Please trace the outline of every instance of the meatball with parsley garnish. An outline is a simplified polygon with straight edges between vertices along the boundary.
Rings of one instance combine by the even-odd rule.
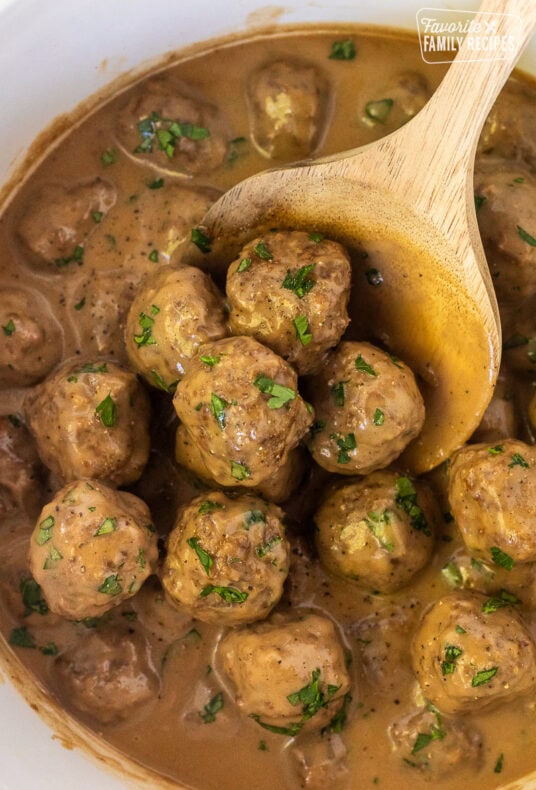
[[[24,387],[36,384],[44,378],[61,360],[63,349],[63,332],[46,299],[36,291],[23,288],[2,286],[2,293],[0,305],[0,389],[12,387]]]
[[[280,231],[267,234],[248,243],[228,269],[226,290],[230,309],[230,326],[233,334],[250,336],[269,347],[293,365],[301,376],[321,369],[326,352],[337,344],[349,322],[347,308],[350,290],[351,269],[348,253],[339,243],[325,239],[322,234],[299,231]]]
[[[51,611],[64,617],[75,620],[101,615],[135,594],[149,575],[155,571],[158,555],[156,534],[148,507],[141,499],[129,493],[117,491],[96,480],[78,480],[63,487],[41,511],[31,538],[29,558],[32,575],[40,586]]]
[[[517,562],[536,562],[536,449],[518,440],[506,439],[498,443],[468,445],[460,450],[452,457],[449,469],[449,482],[448,493],[451,510],[467,547],[472,554],[487,562],[509,569]]]
[[[406,585],[430,560],[434,547],[434,533],[437,520],[437,508],[430,492],[424,484],[393,472],[384,471],[338,485],[326,496],[315,515],[316,542],[321,562],[334,574],[353,581],[360,586],[373,591],[392,592]]]
[[[423,400],[412,372],[401,360],[368,343],[362,342],[344,341],[329,356],[321,372],[310,380],[309,397],[315,410],[315,421],[309,446],[315,461],[328,471],[344,475],[366,474],[389,465],[419,433],[423,425],[425,413]]]
[[[262,66],[251,75],[248,82],[247,95],[249,114],[253,141],[263,155],[272,159],[288,162],[312,155],[321,141],[324,132],[328,106],[326,100],[329,90],[328,79],[316,66],[305,61],[293,61],[279,60]]]
[[[221,166],[228,156],[228,142],[230,138],[220,112],[216,106],[210,103],[191,86],[181,81],[174,80],[168,77],[157,76],[143,82],[131,92],[129,101],[119,112],[116,130],[117,139],[125,152],[156,168],[191,175],[208,173]]]
[[[246,494],[232,498],[221,492],[210,491],[195,498],[179,512],[175,526],[169,537],[166,557],[161,577],[169,601],[190,612],[193,617],[208,622],[230,625],[248,623],[266,617],[281,597],[289,566],[289,546],[286,538],[282,512],[277,506],[268,503],[258,497]]]
[[[279,617],[269,621],[233,631],[221,640],[219,649],[224,671],[235,687],[235,701],[241,711],[253,719],[263,728],[271,732],[292,737],[303,731],[319,730],[329,724],[344,705],[351,686],[343,644],[333,622],[325,616],[307,613],[295,619]]]
[[[50,377],[32,391],[25,400],[25,410],[29,427],[35,438],[39,455],[44,463],[62,482],[85,477],[99,479],[118,486],[133,482],[141,476],[149,455],[149,431],[150,409],[147,394],[133,373],[113,363],[97,361],[84,363],[68,360]]]
[[[527,695],[536,688],[536,649],[529,631],[513,607],[503,602],[498,604],[477,593],[457,592],[438,600],[427,610],[413,640],[413,667],[425,698],[445,714],[472,713]]]
[[[19,238],[27,254],[27,261],[34,268],[51,273],[63,274],[77,270],[84,262],[84,246],[88,238],[95,230],[102,219],[116,202],[116,188],[100,177],[91,182],[76,184],[69,187],[58,184],[47,184],[27,203],[27,207],[19,222],[17,230]]]
[[[274,476],[306,433],[314,418],[298,392],[296,372],[272,351],[250,337],[231,337],[205,344],[198,351],[198,356],[192,359],[174,397],[174,405],[178,416],[192,441],[197,445],[202,459],[212,478],[221,485],[255,487]]]
[[[227,333],[223,299],[209,276],[195,267],[183,266],[178,268],[169,267],[158,269],[144,279],[130,307],[126,326],[125,339],[127,353],[133,368],[142,375],[150,384],[166,391],[174,390],[186,370],[191,359],[197,354],[199,346],[207,342],[225,337]]]

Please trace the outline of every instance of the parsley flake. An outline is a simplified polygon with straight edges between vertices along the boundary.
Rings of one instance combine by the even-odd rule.
[[[309,323],[307,317],[304,315],[298,315],[293,321],[294,329],[295,327],[296,336],[304,347],[310,343],[312,339],[312,334],[309,330]]]
[[[328,59],[343,60],[351,60],[355,59],[357,53],[355,45],[349,38],[345,40],[333,42],[331,46],[331,52]]]
[[[536,238],[526,231],[521,226],[517,225],[517,230],[520,238],[531,246],[536,247]]]
[[[355,368],[359,371],[367,374],[373,377],[377,377],[377,374],[373,367],[364,360],[360,353],[355,360]]]
[[[280,409],[292,400],[296,399],[296,393],[293,389],[277,383],[272,379],[261,374],[254,380],[254,385],[264,394],[270,394],[271,396],[267,402],[269,409]]]
[[[188,546],[193,549],[196,553],[201,564],[205,571],[207,575],[210,575],[210,571],[213,564],[213,558],[206,550],[202,548],[197,537],[193,537],[187,540]]]
[[[407,477],[396,478],[395,485],[397,491],[396,502],[410,517],[411,525],[415,529],[422,532],[429,538],[432,534],[426,518],[422,510],[417,503],[417,492],[411,480]]]
[[[224,508],[224,504],[210,500],[205,500],[200,506],[198,510],[198,514],[204,514],[211,511]]]
[[[240,481],[252,476],[248,468],[244,465],[238,462],[232,461],[231,464],[231,475],[236,479]]]
[[[213,593],[219,595],[226,603],[235,604],[235,603],[242,604],[248,599],[248,592],[243,592],[234,587],[217,586],[210,584],[204,587],[199,595],[200,598],[204,598]]]
[[[123,589],[118,574],[112,574],[106,578],[100,587],[98,588],[98,592],[111,596],[117,595],[121,593]]]
[[[193,228],[191,232],[191,240],[199,249],[202,253],[206,254],[210,252],[212,248],[212,239],[198,228]]]
[[[237,268],[237,273],[241,273],[245,271],[250,267],[252,262],[250,258],[242,258]]]
[[[212,414],[216,419],[221,430],[225,429],[225,409],[229,404],[226,400],[217,395],[212,392],[211,397],[210,406]]]
[[[7,323],[6,325],[2,325],[2,327],[3,331],[6,336],[11,337],[14,333],[16,330],[15,324],[11,318]]]
[[[309,276],[314,270],[316,264],[312,263],[304,266],[297,270],[293,275],[289,269],[282,283],[282,287],[295,293],[296,296],[300,299],[304,298],[313,288],[317,282]]]
[[[273,255],[266,245],[262,240],[254,247],[254,251],[257,256],[263,260],[269,261],[273,260]]]
[[[479,671],[473,676],[471,683],[471,687],[478,687],[487,683],[494,678],[498,671],[498,667],[494,667]]]
[[[132,336],[138,348],[145,345],[153,345],[157,342],[152,335],[152,332],[154,324],[154,319],[143,312],[139,314],[138,322],[142,330],[140,334]]]
[[[100,419],[104,426],[110,428],[116,426],[117,416],[117,410],[116,405],[109,392],[105,399],[103,400],[96,406],[95,413]]]
[[[494,546],[490,549],[491,553],[491,556],[493,563],[499,566],[504,568],[509,571],[513,569],[515,563],[514,559],[507,554],[498,547]]]
[[[211,723],[216,720],[216,714],[223,708],[224,704],[223,693],[219,691],[204,707],[204,711],[199,713],[201,718],[205,724]]]
[[[523,457],[518,453],[514,453],[511,457],[511,461],[508,465],[509,468],[512,468],[516,466],[519,466],[523,468],[529,468],[529,465]]]

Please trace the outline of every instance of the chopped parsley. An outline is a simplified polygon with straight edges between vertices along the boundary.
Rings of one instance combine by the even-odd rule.
[[[269,409],[280,409],[292,400],[296,399],[296,393],[294,389],[278,384],[272,379],[261,374],[255,379],[254,384],[262,393],[272,395],[267,402]]]
[[[191,123],[180,123],[174,120],[164,118],[157,112],[153,111],[150,115],[140,120],[137,125],[141,140],[140,144],[134,149],[134,153],[152,153],[156,142],[159,149],[164,151],[169,160],[173,158],[177,144],[182,137],[196,141],[204,140],[210,136],[210,131],[204,127],[197,126]]]
[[[319,243],[323,241],[325,237],[323,233],[313,231],[313,232],[309,233],[308,239],[318,244]]]
[[[207,575],[210,575],[210,571],[213,564],[213,558],[206,550],[202,548],[197,537],[193,537],[187,540],[187,544],[195,551],[201,564]]]
[[[394,102],[390,97],[382,99],[368,102],[365,106],[365,115],[371,120],[375,122],[382,123],[386,122],[393,106]]]
[[[238,462],[232,461],[231,464],[231,475],[236,479],[240,481],[252,476],[248,468],[244,465]]]
[[[498,670],[498,666],[479,671],[473,676],[471,683],[471,687],[478,687],[487,683],[494,678]]]
[[[456,633],[460,634],[464,634],[468,632],[462,627],[458,623],[455,628]]]
[[[494,612],[503,607],[516,604],[521,603],[520,599],[515,595],[502,588],[498,596],[494,596],[485,601],[482,605],[481,610],[486,614],[494,613]]]
[[[164,178],[159,178],[147,184],[148,188],[152,190],[156,190],[162,188],[164,185]]]
[[[321,432],[325,429],[327,422],[324,420],[315,420],[311,426],[310,431],[312,436],[316,435],[316,434]]]
[[[383,425],[385,420],[385,416],[383,411],[381,409],[377,408],[376,409],[373,416],[373,421],[374,425],[379,426]]]
[[[483,195],[477,194],[475,194],[474,197],[475,206],[475,210],[478,211],[487,200],[487,197]]]
[[[307,317],[304,315],[298,315],[293,321],[294,329],[295,327],[296,336],[304,347],[310,343],[312,339],[312,334],[309,330],[309,323]]]
[[[49,553],[42,568],[45,570],[49,570],[54,568],[56,562],[63,559],[63,556],[59,550],[53,545],[49,548]]]
[[[54,642],[50,642],[45,645],[39,647],[40,652],[44,655],[56,656],[60,652],[57,646]]]
[[[219,595],[226,603],[235,604],[235,603],[242,604],[248,599],[248,592],[243,592],[234,587],[220,586],[209,584],[204,587],[199,595],[200,598],[204,598],[213,593]]]
[[[344,381],[338,382],[330,386],[330,391],[332,396],[334,400],[335,406],[340,407],[344,406],[345,402],[345,394],[344,387],[348,382],[348,380]]]
[[[22,423],[22,422],[19,417],[15,414],[8,414],[7,417],[10,423],[13,427],[17,428],[21,427]]]
[[[52,530],[55,524],[55,520],[53,516],[47,516],[39,525],[39,530],[36,539],[37,545],[43,545],[51,539],[52,535]]]
[[[5,335],[9,337],[12,336],[16,329],[15,325],[12,319],[9,319],[9,320],[6,325],[2,325],[2,328]]]
[[[211,511],[224,508],[224,505],[218,502],[215,502],[211,500],[205,500],[200,506],[198,510],[198,514],[204,514]]]
[[[101,211],[93,211],[91,215],[93,220],[95,224],[100,224],[105,214]]]
[[[463,577],[460,569],[457,563],[453,561],[449,561],[442,569],[441,572],[443,576],[449,585],[456,588],[463,586]]]
[[[350,462],[350,458],[349,451],[357,449],[357,444],[355,436],[353,433],[349,433],[345,438],[337,436],[336,434],[333,434],[329,437],[337,442],[336,443],[339,448],[339,452],[337,462],[340,464],[346,464]]]
[[[386,540],[386,528],[390,523],[390,511],[386,509],[382,512],[372,511],[368,512],[365,522],[372,533],[379,543],[381,547],[392,553],[394,549],[394,542]]]
[[[322,729],[322,734],[329,731],[333,733],[340,734],[347,721],[347,709],[352,700],[351,694],[346,693],[344,697],[344,701],[342,706],[334,716],[326,727]]]
[[[116,525],[117,519],[114,517],[106,517],[101,523],[98,528],[94,535],[95,536],[99,536],[112,533],[116,530]]]
[[[329,703],[341,686],[327,685],[327,693],[321,690],[319,685],[321,670],[317,668],[312,673],[312,679],[307,685],[295,692],[287,695],[287,699],[293,707],[302,704],[302,717],[299,723],[300,727],[307,721],[313,717],[322,708],[327,707]]]
[[[293,275],[289,269],[282,283],[282,287],[295,293],[295,294],[300,300],[312,290],[316,283],[316,281],[310,277],[311,274],[314,270],[316,264],[312,263],[304,266],[297,270]]]
[[[360,353],[355,360],[355,368],[359,371],[367,374],[376,378],[377,374],[373,367],[364,360]]]
[[[442,661],[441,668],[443,676],[454,673],[456,666],[456,660],[463,654],[463,650],[459,647],[452,645],[445,646],[445,659]]]
[[[426,518],[422,510],[417,503],[417,493],[411,480],[407,477],[398,477],[395,482],[395,486],[397,491],[396,502],[410,517],[411,525],[414,529],[422,532],[429,538],[432,534]]]
[[[488,453],[491,455],[495,455],[502,454],[504,451],[504,446],[502,445],[496,445],[496,446],[488,448]]]
[[[491,556],[493,563],[499,566],[504,568],[509,571],[513,569],[515,563],[514,559],[500,549],[499,547],[493,546],[490,551],[491,551]]]
[[[59,258],[54,260],[55,265],[58,267],[63,267],[68,265],[73,262],[79,263],[77,264],[82,266],[84,254],[84,249],[82,245],[77,245],[74,249],[72,254],[64,258]]]
[[[517,230],[520,238],[531,246],[536,247],[536,238],[530,234],[524,229],[521,226],[517,225]]]
[[[351,60],[355,59],[357,53],[355,45],[350,39],[340,41],[336,41],[332,43],[329,59],[342,60]]]
[[[74,309],[78,311],[80,311],[84,307],[86,302],[86,298],[84,297],[82,297],[82,298],[79,302],[74,305]]]
[[[140,334],[134,336],[134,340],[138,347],[146,345],[153,345],[157,342],[152,335],[152,332],[154,324],[154,318],[145,314],[143,311],[139,315],[138,322],[142,330]]]
[[[47,603],[43,597],[40,585],[32,578],[21,580],[19,587],[25,609],[24,616],[27,616],[35,612],[41,615],[46,615],[49,611]]]
[[[201,718],[205,724],[212,723],[216,720],[216,716],[219,711],[221,711],[224,705],[223,692],[218,692],[204,707],[204,711],[199,713]]]
[[[432,741],[441,740],[446,736],[446,731],[436,724],[432,725],[430,733],[418,733],[417,737],[413,746],[411,754],[415,754],[428,746]]]
[[[250,258],[242,258],[237,268],[237,273],[241,273],[245,271],[250,267],[252,262]]]
[[[273,725],[263,722],[258,714],[249,714],[251,718],[255,720],[259,725],[268,731],[275,734],[285,735],[291,737],[295,737],[300,731],[302,727],[302,723],[293,723],[288,726],[290,727],[285,727]]]
[[[109,166],[117,162],[117,152],[115,148],[111,148],[104,151],[101,155],[101,160],[104,166]]]
[[[14,646],[28,648],[35,648],[36,644],[34,638],[28,631],[26,627],[13,628],[9,637],[9,643]]]
[[[269,751],[268,747],[265,741],[264,740],[260,740],[258,745],[258,749],[261,751]]]
[[[216,419],[221,430],[225,429],[225,409],[229,404],[226,400],[217,395],[212,392],[211,397],[210,406],[212,414]]]
[[[158,250],[154,249],[148,254],[148,259],[152,262],[157,263],[159,260],[159,255]]]
[[[116,405],[109,392],[105,399],[103,400],[96,406],[95,413],[100,419],[104,426],[110,428],[116,426],[117,416],[117,410]]]
[[[210,252],[212,248],[212,239],[198,228],[193,228],[191,232],[191,241],[198,247],[201,252],[205,254]]]
[[[264,544],[256,547],[256,554],[260,559],[264,558],[267,554],[271,552],[275,546],[279,545],[282,541],[281,535],[275,535]]]
[[[254,523],[266,523],[266,515],[264,511],[258,510],[250,510],[246,515],[244,519],[244,527],[247,531]]]
[[[509,468],[512,468],[516,466],[519,466],[523,468],[529,468],[529,465],[525,459],[518,453],[514,453],[511,457],[511,461],[508,465]]]
[[[498,774],[502,772],[504,759],[504,755],[502,752],[497,759],[494,768],[494,773]]]
[[[200,360],[205,364],[211,367],[215,366],[220,360],[220,356],[201,355]]]
[[[254,251],[257,256],[263,260],[269,261],[273,260],[273,255],[266,245],[262,240],[254,247]]]
[[[156,370],[152,369],[151,372],[154,382],[155,386],[163,391],[168,392],[168,393],[173,391],[177,385],[179,381],[178,379],[172,382],[168,385]]]
[[[111,596],[117,595],[121,593],[123,589],[118,574],[112,574],[106,578],[100,587],[98,588],[98,592]]]

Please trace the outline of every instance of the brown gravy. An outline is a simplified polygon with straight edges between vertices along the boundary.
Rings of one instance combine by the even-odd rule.
[[[136,761],[178,782],[200,790],[297,788],[306,786],[298,773],[300,751],[317,762],[328,759],[326,741],[319,734],[292,741],[265,731],[235,710],[214,654],[222,629],[197,622],[167,607],[157,580],[150,580],[135,598],[110,612],[99,624],[70,623],[50,614],[25,616],[19,592],[20,579],[27,578],[27,543],[34,523],[25,517],[6,518],[0,529],[0,627],[7,640],[13,628],[26,626],[38,645],[56,644],[60,652],[88,637],[92,628],[140,630],[161,685],[158,697],[120,725],[101,725],[79,713],[64,695],[54,656],[46,656],[36,649],[16,648],[18,655],[59,703]],[[110,272],[120,280],[127,274],[134,282],[155,263],[147,263],[162,217],[161,193],[147,189],[149,183],[162,175],[168,186],[183,179],[155,171],[121,152],[110,166],[103,165],[102,153],[116,147],[113,124],[125,98],[121,93],[91,114],[49,154],[15,196],[0,220],[1,287],[19,283],[45,294],[63,329],[64,357],[96,355],[93,329],[106,336],[107,310],[114,331],[115,306],[90,296],[90,281]],[[425,774],[395,753],[388,733],[390,725],[414,710],[416,685],[410,668],[408,638],[425,606],[450,590],[441,569],[463,547],[454,525],[445,522],[432,563],[406,589],[391,595],[371,595],[325,573],[309,547],[315,501],[310,490],[300,492],[290,508],[294,564],[280,608],[299,607],[325,612],[339,624],[351,655],[354,687],[346,725],[333,748],[346,749],[345,765],[333,787],[430,787]],[[355,28],[274,35],[214,48],[170,67],[170,72],[195,87],[223,110],[232,138],[249,138],[244,96],[247,76],[267,60],[300,58],[318,63],[330,81],[330,121],[318,152],[322,156],[366,143],[385,133],[383,125],[362,123],[362,108],[367,101],[380,98],[393,75],[410,70],[424,74],[432,91],[443,76],[443,67],[423,65],[416,38],[389,32],[370,34]],[[52,182],[68,185],[91,180],[98,176],[113,182],[117,190],[116,206],[86,244],[83,265],[58,277],[30,269],[16,239],[17,220],[39,187]],[[454,772],[433,785],[451,788],[492,788],[525,775],[535,768],[531,746],[535,740],[534,700],[523,700],[470,718],[481,734],[483,742],[480,770],[462,762]],[[168,428],[170,416],[164,395],[155,394],[154,403],[162,412],[154,431],[156,450],[145,475],[133,489],[148,501],[160,534],[165,535],[173,522],[176,506],[196,493],[191,481],[174,466]],[[237,155],[207,177],[195,177],[187,183],[222,190],[269,164],[248,140],[235,144]],[[350,37],[354,41],[359,57],[349,62],[328,59],[332,41]],[[199,714],[212,696],[223,688],[226,702],[213,724],[205,724]],[[20,414],[24,390],[8,390],[0,394],[0,414]],[[515,589],[525,601],[535,604],[532,576],[526,575]],[[505,755],[501,774],[494,771],[500,754]],[[139,205],[144,213],[140,236]],[[107,287],[118,287],[114,276]],[[373,648],[384,658],[372,658]],[[173,258],[180,259],[181,245]]]

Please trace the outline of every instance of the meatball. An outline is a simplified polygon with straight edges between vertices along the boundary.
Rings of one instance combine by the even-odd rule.
[[[70,483],[58,491],[54,499],[43,508],[31,537],[29,558],[32,574],[41,587],[51,611],[69,619],[79,619],[100,615],[134,595],[149,575],[155,571],[158,556],[156,535],[149,510],[143,501],[130,493],[117,491],[96,480],[81,480]]]
[[[503,379],[498,381],[492,398],[478,426],[470,441],[479,442],[496,442],[516,435],[517,419],[513,400],[508,382]]]
[[[315,66],[306,62],[281,60],[265,65],[252,74],[248,82],[247,95],[252,138],[260,153],[270,158],[285,161],[290,161],[311,156],[321,143],[325,131],[329,104],[326,100],[330,92],[330,87],[326,76]]]
[[[536,166],[536,141],[534,133],[536,122],[536,108],[532,95],[526,91],[525,87],[511,78],[500,94],[484,125],[480,139],[478,149],[479,154],[500,156],[506,159],[515,159],[524,161],[533,168]]]
[[[231,625],[253,622],[266,617],[281,597],[289,565],[289,546],[285,536],[282,511],[276,506],[254,496],[245,494],[233,499],[221,492],[209,491],[193,500],[179,511],[175,526],[169,536],[167,554],[162,571],[162,583],[170,601],[189,611],[193,617],[208,622]]]
[[[224,670],[236,688],[235,701],[241,710],[270,731],[292,736],[304,731],[321,728],[327,726],[344,704],[351,682],[345,663],[345,653],[335,626],[328,618],[313,613],[294,620],[281,620],[262,623],[232,632],[221,641],[219,648]]]
[[[63,347],[63,331],[51,311],[48,302],[38,292],[21,288],[2,287],[2,297],[0,307],[0,324],[2,331],[0,335],[0,388],[9,387],[23,387],[35,384],[44,378],[61,359]]]
[[[512,438],[497,444],[481,444],[469,445],[457,452],[451,460],[449,471],[449,486],[448,493],[451,510],[467,547],[471,553],[496,565],[508,568],[513,566],[515,562],[534,562],[536,557],[536,449]]]
[[[199,349],[200,355],[192,361],[174,396],[174,406],[190,437],[198,447],[200,455],[212,478],[222,485],[240,485],[254,487],[274,476],[287,461],[289,454],[304,436],[313,418],[297,390],[297,377],[293,369],[272,351],[249,337],[233,337],[205,344]]]
[[[228,134],[218,109],[203,98],[189,85],[169,78],[158,76],[142,83],[119,114],[116,129],[117,138],[127,153],[132,154],[152,165],[159,168],[191,175],[209,173],[222,165],[228,156]]]
[[[534,239],[536,223],[536,178],[522,166],[498,161],[485,166],[475,177],[475,192],[478,209],[477,214],[479,227],[498,299],[501,303],[517,305],[536,291],[536,249]]]
[[[323,239],[320,235],[296,231],[279,231],[249,242],[228,269],[227,280],[227,294],[230,310],[230,326],[233,334],[251,336],[269,347],[292,364],[300,375],[316,372],[321,366],[325,352],[337,344],[349,322],[347,310],[350,288],[351,270],[349,256],[341,244]]]
[[[75,362],[68,360],[48,379],[32,391],[26,398],[25,409],[29,426],[36,440],[39,454],[44,464],[64,482],[81,477],[91,477],[103,480],[115,485],[123,485],[134,481],[140,477],[149,455],[149,403],[147,395],[132,373],[111,362]]]
[[[77,644],[56,658],[56,666],[62,685],[62,695],[67,697],[73,707],[84,714],[88,714],[100,724],[115,724],[126,719],[131,720],[134,711],[156,699],[159,692],[159,680],[152,663],[149,645],[141,633],[116,625],[112,628],[94,630]]]
[[[116,188],[101,178],[97,178],[90,182],[67,187],[59,184],[48,184],[29,203],[28,208],[20,220],[18,227],[18,234],[33,266],[44,271],[60,273],[71,270],[82,264],[84,259],[84,245],[103,217],[116,202]]]
[[[432,781],[438,781],[463,768],[472,767],[475,772],[479,769],[482,759],[482,737],[479,731],[457,720],[445,720],[433,706],[429,705],[424,709],[416,710],[394,722],[389,729],[390,738],[397,753],[403,760],[420,769],[424,777]]]
[[[328,471],[346,475],[365,474],[388,466],[420,432],[424,421],[424,403],[411,370],[401,361],[368,343],[345,341],[329,356],[321,372],[311,380],[310,398],[315,410],[316,420],[309,446],[315,461]]]
[[[413,667],[425,697],[444,713],[451,714],[475,712],[528,694],[536,686],[536,648],[527,629],[515,611],[508,607],[498,608],[488,607],[486,597],[476,593],[458,592],[440,599],[425,614],[413,641]]]
[[[42,480],[43,476],[43,470],[36,451],[35,445],[31,436],[22,422],[16,415],[0,416],[0,517],[10,516],[18,511],[22,511],[34,516],[40,507],[43,490]]]
[[[90,276],[81,279],[74,290],[71,300],[81,320],[76,323],[82,354],[109,357],[122,364],[129,361],[125,349],[124,332],[128,310],[136,293],[138,278],[124,272],[97,272],[93,271]]]
[[[375,97],[365,104],[362,120],[367,126],[378,128],[384,134],[402,126],[421,110],[427,102],[432,93],[426,79],[422,74],[410,71],[397,74],[386,84],[377,90]]]
[[[434,523],[437,519],[434,503],[426,486],[394,472],[385,471],[372,474],[360,480],[352,480],[336,487],[326,497],[315,514],[316,544],[321,562],[333,573],[356,582],[360,587],[382,592],[392,592],[406,585],[429,561],[434,547],[433,535]]]
[[[105,221],[101,222],[86,245],[85,261],[96,269],[105,269],[106,274],[112,269],[117,269],[125,276],[138,282],[143,275],[150,273],[163,264],[177,264],[181,262],[183,252],[190,243],[192,230],[203,218],[208,209],[221,193],[213,188],[186,186],[167,178],[156,178],[148,183],[146,177],[137,190],[119,210],[110,212]]]
[[[260,483],[255,489],[261,496],[271,502],[280,503],[285,502],[297,488],[305,472],[305,459],[306,451],[301,447],[297,447],[288,454],[286,462],[282,464],[274,475]],[[179,425],[176,434],[175,455],[177,463],[189,470],[207,484],[212,484],[216,482],[209,472],[199,447],[191,438],[183,425]],[[238,484],[236,479],[230,486],[234,487]]]
[[[223,300],[209,276],[195,267],[183,266],[179,268],[166,267],[158,270],[146,277],[139,289],[129,311],[125,336],[126,348],[132,367],[145,377],[149,383],[167,391],[174,390],[187,368],[190,361],[198,352],[199,346],[204,343],[222,338],[227,334]]]

